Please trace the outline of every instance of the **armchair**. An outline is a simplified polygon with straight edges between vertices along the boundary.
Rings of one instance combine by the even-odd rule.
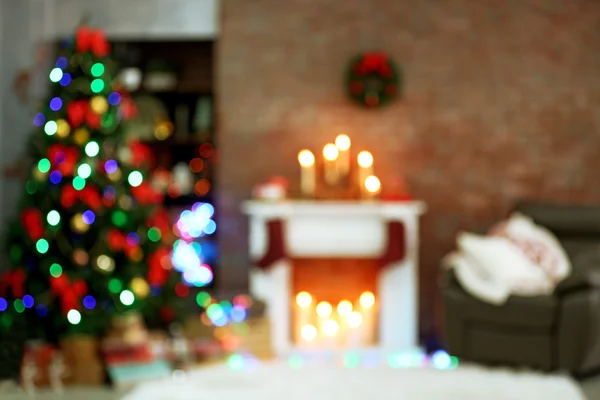
[[[511,296],[505,304],[497,306],[479,301],[468,294],[460,285],[452,271],[445,271],[440,282],[445,311],[444,322],[444,338],[447,349],[451,354],[469,360],[490,364],[507,364],[527,366],[545,370],[564,370],[577,374],[586,374],[600,367],[600,206],[565,206],[542,204],[521,204],[514,210],[532,217],[534,221],[552,231],[560,241],[572,263],[572,274],[560,283],[551,295],[532,297]]]

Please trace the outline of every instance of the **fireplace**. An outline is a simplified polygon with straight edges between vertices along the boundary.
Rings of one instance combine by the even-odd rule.
[[[323,348],[338,348],[378,346],[391,350],[401,350],[417,346],[418,327],[417,314],[418,217],[426,211],[424,204],[416,201],[392,202],[345,201],[341,202],[295,201],[251,201],[244,204],[244,212],[250,216],[250,235],[249,240],[251,256],[260,267],[253,268],[250,274],[250,291],[253,296],[265,301],[272,328],[273,348],[277,354],[286,353],[300,347]]]

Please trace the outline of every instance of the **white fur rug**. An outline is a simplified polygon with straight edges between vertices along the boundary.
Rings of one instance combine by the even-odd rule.
[[[416,400],[442,399],[447,400],[584,400],[583,395],[575,383],[569,377],[556,375],[545,375],[529,372],[514,372],[507,370],[494,370],[476,366],[461,366],[452,370],[437,370],[431,367],[408,369],[394,369],[383,365],[372,368],[361,367],[350,369],[331,364],[327,365],[312,365],[293,370],[284,360],[270,363],[261,363],[241,371],[235,371],[224,365],[204,368],[173,380],[149,382],[141,385],[125,396],[123,400],[272,400],[333,400],[387,400],[391,399]]]

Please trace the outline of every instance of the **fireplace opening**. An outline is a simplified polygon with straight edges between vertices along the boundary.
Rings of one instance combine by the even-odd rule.
[[[352,348],[372,346],[378,344],[378,310],[377,287],[378,276],[382,269],[379,261],[371,259],[292,259],[290,305],[292,308],[290,324],[291,339],[295,344],[306,347],[329,348]]]

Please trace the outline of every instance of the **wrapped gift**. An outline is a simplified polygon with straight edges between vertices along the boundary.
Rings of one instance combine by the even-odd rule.
[[[103,365],[99,351],[99,341],[96,337],[81,335],[65,337],[61,342],[61,348],[64,358],[66,369],[65,383],[71,385],[102,385],[105,381],[105,375]]]
[[[49,386],[49,371],[52,359],[57,349],[56,347],[43,342],[35,341],[26,343],[25,353],[21,369],[25,368],[27,364],[34,369],[33,378],[33,384],[37,387]]]

